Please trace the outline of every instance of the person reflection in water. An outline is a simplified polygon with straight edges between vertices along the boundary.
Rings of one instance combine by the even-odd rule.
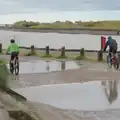
[[[50,70],[49,61],[46,61],[46,69],[48,73]]]
[[[118,95],[117,88],[117,83],[119,83],[115,80],[113,81],[104,81],[103,80],[102,85],[104,85],[105,94],[110,104],[112,104],[114,100],[115,101],[117,99]]]
[[[66,62],[65,61],[61,61],[61,70],[65,70],[66,68]]]
[[[19,80],[19,75],[15,76],[17,75],[12,75],[11,78],[13,80]]]

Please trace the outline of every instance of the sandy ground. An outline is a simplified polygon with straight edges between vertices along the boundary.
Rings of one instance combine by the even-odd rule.
[[[67,120],[119,120],[120,116],[120,110],[114,110],[98,111],[85,111],[69,110],[64,110],[55,108],[48,105],[46,105],[40,104],[42,105],[36,105],[40,107],[35,107],[38,108],[37,111],[40,115],[43,120],[64,120],[62,119]]]

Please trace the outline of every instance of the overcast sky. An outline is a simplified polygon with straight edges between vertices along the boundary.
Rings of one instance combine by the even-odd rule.
[[[46,22],[50,22],[58,20],[64,21],[62,20],[73,20],[71,21],[80,20],[104,20],[109,19],[113,20],[116,19],[120,19],[120,1],[118,0],[0,0],[0,23],[12,23],[18,20],[25,20],[23,19],[30,20]]]

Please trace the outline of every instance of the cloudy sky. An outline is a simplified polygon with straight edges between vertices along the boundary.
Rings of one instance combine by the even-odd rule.
[[[109,20],[120,19],[120,0],[0,0],[0,23],[12,23],[19,20],[25,20],[23,19],[30,20],[31,20],[43,22],[52,22],[58,20],[64,21],[65,20],[73,20],[71,21],[80,20],[86,21],[91,20]]]

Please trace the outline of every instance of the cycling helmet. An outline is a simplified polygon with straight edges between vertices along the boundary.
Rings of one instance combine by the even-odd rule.
[[[112,39],[111,35],[110,37],[109,35],[108,39]]]
[[[11,43],[15,43],[15,40],[13,39],[11,39]]]

